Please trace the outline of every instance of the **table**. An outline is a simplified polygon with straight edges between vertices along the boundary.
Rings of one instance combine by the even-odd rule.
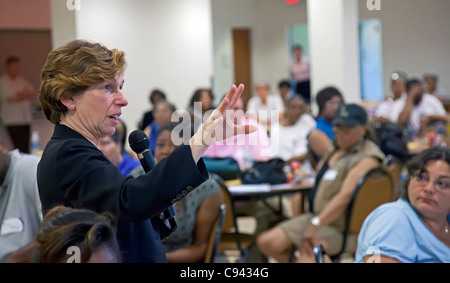
[[[273,212],[285,218],[282,214],[282,200],[281,196],[288,194],[301,193],[302,197],[302,200],[300,204],[300,211],[304,212],[303,203],[307,199],[309,191],[314,187],[314,178],[308,178],[299,183],[295,184],[278,184],[280,185],[260,184],[252,185],[246,184],[240,185],[228,186],[233,201],[255,199],[263,201],[265,205],[269,207]],[[277,209],[273,208],[270,204],[266,202],[266,199],[274,196],[279,196],[279,208]]]

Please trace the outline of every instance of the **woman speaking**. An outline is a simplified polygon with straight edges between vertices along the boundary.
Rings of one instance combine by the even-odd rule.
[[[74,40],[50,52],[42,71],[39,99],[46,118],[55,124],[54,132],[44,151],[37,173],[39,192],[44,213],[56,205],[90,209],[100,213],[107,211],[112,213],[117,217],[118,225],[117,237],[124,262],[167,262],[161,240],[159,213],[182,198],[208,178],[208,173],[201,157],[209,145],[229,135],[240,133],[249,133],[255,130],[252,126],[235,124],[222,118],[226,111],[232,107],[244,89],[243,85],[231,87],[223,101],[186,145],[181,146],[168,157],[157,164],[153,170],[138,178],[126,177],[112,164],[96,146],[100,138],[113,134],[121,113],[121,108],[126,106],[128,102],[121,91],[124,83],[123,78],[126,64],[124,52],[114,49],[110,50],[100,44],[81,40]],[[221,135],[216,133],[226,131]]]

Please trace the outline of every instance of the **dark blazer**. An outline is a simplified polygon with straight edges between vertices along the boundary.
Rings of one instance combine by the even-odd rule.
[[[182,198],[189,192],[208,179],[208,172],[202,159],[195,163],[189,146],[182,146],[176,149],[170,156],[159,162],[153,170],[146,174],[135,179],[130,176],[123,176],[118,169],[104,155],[100,150],[80,134],[65,125],[56,125],[53,136],[46,146],[37,170],[38,187],[44,213],[56,205],[63,205],[78,208],[87,208],[100,213],[106,211],[113,213],[118,219],[118,228],[117,235],[123,262],[167,262],[160,235],[158,216],[161,211]]]

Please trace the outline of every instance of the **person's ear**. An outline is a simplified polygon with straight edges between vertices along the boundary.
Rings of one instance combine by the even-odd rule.
[[[63,105],[67,107],[68,110],[75,110],[76,106],[76,101],[73,99],[67,99],[61,98],[60,100]]]

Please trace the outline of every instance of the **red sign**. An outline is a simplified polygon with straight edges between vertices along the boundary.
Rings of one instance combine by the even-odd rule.
[[[285,0],[285,2],[287,5],[291,5],[300,3],[300,0]]]

